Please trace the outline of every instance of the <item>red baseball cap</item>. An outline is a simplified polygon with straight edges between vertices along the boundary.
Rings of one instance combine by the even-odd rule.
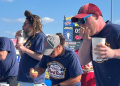
[[[71,18],[72,23],[73,22],[77,22],[78,20],[78,18],[82,18],[90,14],[96,14],[96,13],[100,15],[101,17],[102,15],[102,14],[99,8],[95,5],[91,3],[89,3],[84,5],[79,9],[78,14]]]

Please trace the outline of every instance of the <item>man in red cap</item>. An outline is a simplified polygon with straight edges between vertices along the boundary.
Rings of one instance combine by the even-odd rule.
[[[99,8],[95,5],[91,3],[89,3],[84,5],[79,9],[78,14],[71,18],[72,22],[76,22],[80,25],[80,29],[79,33],[83,41],[82,45],[78,53],[79,55],[79,60],[81,64],[81,65],[85,65],[91,61],[92,61],[93,66],[94,70],[95,76],[96,85],[99,86],[120,86],[120,68],[118,68],[120,65],[120,25],[114,24],[109,21],[109,20],[105,22],[104,21],[102,17],[102,14]],[[98,44],[97,43],[96,48],[93,49],[97,52],[93,53],[99,55],[97,58],[98,59],[104,59],[101,61],[94,61],[92,58],[92,45],[91,47],[92,41],[92,37],[97,37],[106,38],[105,46],[104,44]]]

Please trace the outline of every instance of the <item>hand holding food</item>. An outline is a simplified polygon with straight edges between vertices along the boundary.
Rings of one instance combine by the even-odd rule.
[[[22,30],[20,30],[16,32],[15,38],[18,38],[16,37],[21,36]]]
[[[93,69],[93,67],[85,67],[84,69],[86,70]]]
[[[38,74],[38,72],[36,70],[35,72],[33,68],[30,68],[30,76],[33,78],[37,78]]]

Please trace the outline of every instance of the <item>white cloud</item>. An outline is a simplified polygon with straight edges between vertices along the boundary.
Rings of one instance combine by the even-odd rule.
[[[20,18],[13,20],[12,19],[0,18],[4,21],[12,23],[15,22],[24,22],[26,20],[24,18]]]
[[[15,36],[16,32],[13,32],[10,34]]]
[[[4,21],[12,23],[15,22],[24,22],[25,20],[25,18],[20,18],[13,20],[12,19],[0,18]],[[42,17],[42,23],[44,24],[56,21],[53,19],[48,17],[44,17],[43,19]]]
[[[116,20],[115,23],[120,23],[120,20]]]
[[[55,20],[53,19],[48,17],[44,17],[42,20],[42,22],[43,24],[53,22]]]
[[[3,1],[7,1],[12,2],[14,0],[1,0]]]
[[[14,37],[16,32],[6,31],[4,32],[10,35],[14,35]]]
[[[11,33],[11,31],[5,31],[5,33]]]
[[[25,20],[25,18],[17,18],[19,19],[15,19],[14,21],[19,22],[24,22]]]

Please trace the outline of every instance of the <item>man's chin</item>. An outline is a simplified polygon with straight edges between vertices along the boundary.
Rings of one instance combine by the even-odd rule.
[[[23,37],[26,39],[30,37],[30,36],[23,34]]]

